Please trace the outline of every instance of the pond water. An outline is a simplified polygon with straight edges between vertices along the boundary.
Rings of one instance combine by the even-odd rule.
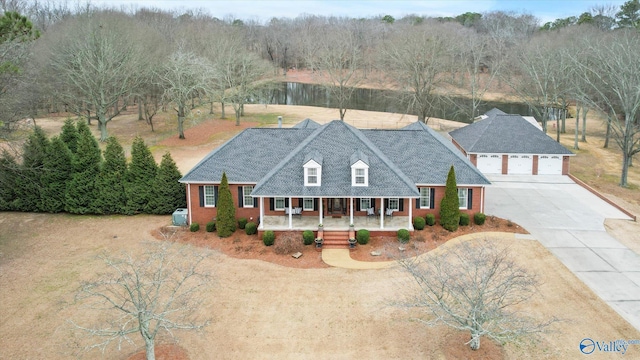
[[[311,106],[337,108],[337,102],[331,98],[329,90],[323,85],[288,82],[282,82],[276,88],[265,93],[262,98],[253,102],[270,104]],[[410,111],[409,105],[398,100],[398,92],[389,90],[368,89],[356,88],[353,93],[351,100],[347,106],[348,109],[352,109],[385,112],[416,114]],[[455,97],[447,100],[439,97],[430,116],[434,117],[463,122],[470,122],[471,116],[471,100],[463,97]],[[519,114],[525,116],[533,116],[533,111],[527,104],[521,103],[495,102],[482,102],[476,115],[482,114],[495,107],[509,114]]]

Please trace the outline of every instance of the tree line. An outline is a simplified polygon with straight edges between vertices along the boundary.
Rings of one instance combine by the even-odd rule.
[[[1,37],[3,49],[11,47],[13,52],[0,52],[1,63],[11,63],[12,71],[2,71],[1,76],[7,78],[0,93],[0,128],[9,132],[18,120],[47,112],[67,111],[97,122],[103,142],[108,138],[107,126],[126,106],[137,105],[140,119],[147,121],[152,128],[154,115],[165,110],[174,113],[180,138],[184,138],[183,123],[194,106],[208,103],[213,114],[214,103],[232,105],[238,125],[247,101],[260,98],[273,81],[282,81],[292,69],[307,69],[318,83],[325,85],[338,104],[340,119],[344,118],[354,87],[373,86],[394,89],[409,113],[416,113],[421,121],[428,121],[433,108],[442,101],[471,120],[478,115],[479,106],[489,93],[508,94],[530,105],[546,132],[549,121],[557,121],[557,138],[564,131],[568,106],[575,105],[583,116],[581,136],[577,125],[574,146],[586,140],[586,113],[591,109],[604,115],[607,127],[606,147],[612,137],[624,156],[619,185],[627,186],[627,170],[639,148],[638,106],[640,95],[632,85],[640,75],[640,47],[635,46],[639,36],[640,0],[630,0],[618,8],[611,6],[596,6],[588,12],[542,25],[534,16],[508,12],[466,13],[450,18],[409,15],[397,20],[389,15],[362,19],[305,15],[294,18],[274,18],[264,23],[233,18],[218,19],[201,10],[175,12],[149,8],[98,8],[88,4],[71,8],[65,3],[12,0],[12,9],[30,20],[23,23],[22,38]],[[460,104],[447,95],[465,96],[471,99],[471,105]],[[223,105],[219,116],[225,117]]]
[[[82,121],[75,123],[69,118],[65,123],[60,134],[49,140],[41,128],[36,127],[23,146],[21,162],[5,149],[0,154],[0,163],[3,170],[0,174],[0,211],[48,212],[55,213],[63,211],[74,214],[171,214],[176,208],[185,207],[186,196],[184,186],[177,181],[182,177],[168,151],[158,166],[143,140],[139,137],[134,140],[131,151],[131,161],[127,163],[124,150],[115,138],[109,136],[103,155],[87,124]]]

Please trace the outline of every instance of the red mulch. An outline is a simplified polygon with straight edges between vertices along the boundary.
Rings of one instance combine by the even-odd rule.
[[[356,249],[351,251],[351,257],[356,260],[365,261],[387,261],[397,259],[403,255],[398,248],[402,245],[405,249],[404,255],[418,255],[434,249],[449,240],[467,234],[477,232],[503,232],[528,233],[521,226],[504,219],[488,216],[484,225],[480,226],[475,225],[460,227],[456,232],[449,232],[438,225],[427,227],[421,231],[415,231],[408,244],[400,244],[396,237],[382,236],[373,236],[367,245],[357,245]],[[329,267],[321,260],[321,252],[317,251],[314,245],[303,246],[301,251],[304,255],[296,260],[290,254],[282,255],[275,253],[274,246],[266,247],[257,235],[246,235],[243,230],[238,230],[228,238],[219,238],[216,232],[208,233],[201,228],[200,231],[192,233],[186,228],[178,228],[171,240],[200,247],[210,248],[221,252],[231,257],[243,259],[255,259],[293,268],[324,268]],[[159,239],[163,238],[159,229],[154,232],[154,236]],[[369,253],[374,250],[382,252],[381,256],[373,256]],[[161,229],[166,233],[167,229]]]

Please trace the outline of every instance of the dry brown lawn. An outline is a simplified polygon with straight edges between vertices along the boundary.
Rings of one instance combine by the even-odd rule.
[[[216,273],[216,284],[200,312],[212,317],[212,324],[202,333],[180,333],[178,345],[193,359],[247,359],[258,358],[281,359],[351,359],[358,358],[435,359],[559,359],[579,357],[578,343],[586,336],[605,340],[640,339],[640,334],[603,302],[536,241],[510,240],[509,244],[518,262],[541,277],[540,295],[520,309],[541,320],[554,316],[564,319],[533,344],[498,346],[485,338],[480,351],[471,352],[464,343],[469,336],[443,327],[429,328],[411,319],[406,311],[388,305],[407,276],[395,269],[358,271],[333,268],[294,268],[254,259],[238,259],[219,251],[205,265]],[[76,344],[86,340],[78,337],[66,320],[90,321],[92,313],[73,304],[73,294],[80,281],[103,269],[103,264],[94,257],[101,252],[141,251],[143,241],[158,241],[151,233],[170,222],[170,216],[103,217],[38,214],[0,213],[0,359],[69,359]],[[190,121],[186,141],[177,140],[171,116],[160,117],[155,135],[131,113],[109,123],[109,130],[127,146],[135,133],[144,136],[158,160],[166,150],[171,152],[183,173],[221,142],[248,125],[273,126],[276,115],[283,115],[287,127],[309,116],[320,123],[336,118],[337,110],[303,107],[251,105],[246,108],[249,120],[239,128],[233,125],[233,120],[208,119],[204,116]],[[611,178],[617,175],[616,151],[599,149],[596,136],[597,120],[590,121],[589,141],[572,161],[572,171],[600,190],[620,200],[638,215],[638,191],[617,188]],[[345,120],[359,127],[399,127],[416,117],[349,110]],[[638,252],[639,246],[637,223],[608,221],[611,233]],[[112,347],[104,358],[127,359],[140,350],[143,343],[137,342],[136,347],[125,343],[121,352]],[[50,133],[58,132],[64,117],[37,120]],[[446,131],[457,124],[432,118],[432,124]],[[627,357],[640,357],[640,346],[630,346]],[[639,172],[634,167],[630,183],[640,184]],[[571,148],[570,135],[565,135],[562,143]],[[211,247],[222,241],[211,234]],[[89,353],[86,358],[101,358],[101,353]],[[611,358],[594,354],[590,358]]]

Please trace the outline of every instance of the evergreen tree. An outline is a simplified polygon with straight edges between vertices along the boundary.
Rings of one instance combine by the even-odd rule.
[[[15,184],[15,190],[16,198],[14,206],[16,210],[28,212],[39,211],[43,211],[40,196],[43,187],[41,175],[44,169],[44,161],[49,143],[47,136],[41,128],[36,126],[33,132],[23,146],[23,160],[18,173],[18,178]]]
[[[70,213],[77,214],[84,214],[95,213],[93,206],[94,200],[96,195],[95,190],[95,184],[100,170],[101,156],[101,151],[95,138],[87,125],[83,122],[78,122],[78,136],[77,153],[74,157],[72,162],[73,166],[73,171],[71,179],[68,183],[65,196],[65,210]]]
[[[77,150],[78,135],[78,130],[74,122],[71,118],[67,118],[61,130],[60,139],[66,144],[68,148],[72,153],[72,154],[76,154]]]
[[[55,213],[63,211],[65,207],[65,194],[66,188],[70,180],[73,169],[72,161],[73,155],[64,142],[58,137],[54,137],[49,145],[44,162],[44,171],[42,175],[42,180],[43,186],[41,194],[42,211]]]
[[[186,193],[185,186],[178,182],[182,176],[169,152],[166,152],[163,156],[158,172],[153,185],[150,200],[144,212],[155,214],[171,214],[177,208],[186,207]]]
[[[225,173],[223,171],[222,179],[218,190],[217,209],[216,227],[219,237],[229,237],[236,229],[235,209],[231,192],[229,188],[228,181]]]
[[[445,195],[440,204],[440,224],[446,229],[450,231],[455,231],[458,227],[460,218],[459,201],[454,167],[452,165],[448,174],[446,185]]]
[[[104,160],[96,184],[96,196],[94,204],[96,212],[103,214],[120,214],[125,213],[127,202],[127,198],[125,190],[125,178],[127,169],[126,158],[122,147],[115,137],[108,137],[107,144],[104,153]]]
[[[12,156],[7,150],[3,149],[0,158],[0,211],[10,211],[14,210],[14,202],[16,198],[15,189],[16,185],[17,173],[19,166],[14,156]]]
[[[126,179],[125,189],[127,197],[127,214],[133,214],[143,212],[150,199],[152,186],[157,173],[157,165],[150,151],[141,137],[136,137],[133,142],[131,152],[132,158],[127,172]]]

